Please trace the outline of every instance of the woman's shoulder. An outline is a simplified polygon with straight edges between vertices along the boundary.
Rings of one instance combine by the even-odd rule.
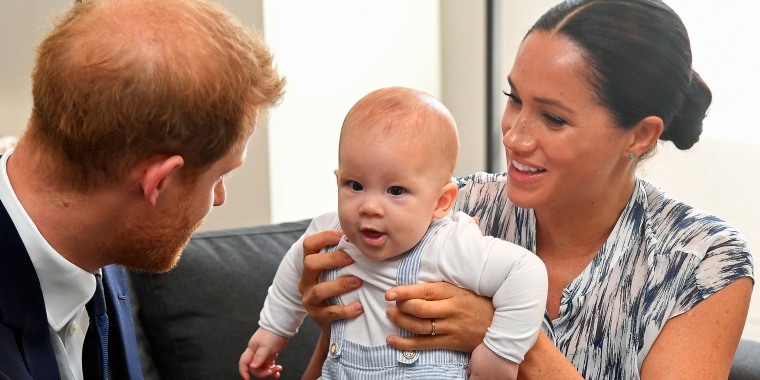
[[[468,175],[459,177],[455,177],[451,180],[458,185],[460,189],[468,187],[502,187],[506,185],[507,173],[503,172],[499,173],[478,172]]]
[[[480,220],[480,230],[485,234],[519,244],[527,248],[531,249],[535,240],[533,235],[535,230],[533,212],[529,209],[523,209],[516,206],[509,200],[506,189],[508,177],[506,173],[490,173],[481,172],[466,176],[454,178],[453,181],[458,185],[459,191],[453,212],[461,211]]]
[[[647,225],[656,241],[670,243],[670,250],[675,250],[692,253],[702,257],[709,251],[717,249],[724,250],[750,252],[746,239],[737,228],[719,217],[709,212],[668,196],[664,190],[652,184],[642,180],[641,182],[646,193],[647,205],[646,203]]]
[[[480,172],[461,177],[455,177],[451,179],[458,187],[457,205],[455,207],[455,211],[464,211],[470,215],[474,215],[470,210],[492,209],[497,210],[503,209],[510,204],[505,190],[507,177],[506,173],[493,173]]]

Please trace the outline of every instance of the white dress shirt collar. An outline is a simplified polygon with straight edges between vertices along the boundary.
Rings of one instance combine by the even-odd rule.
[[[0,161],[0,199],[17,229],[36,271],[42,291],[47,313],[48,324],[56,331],[60,331],[78,311],[80,311],[93,295],[95,290],[95,279],[93,275],[70,262],[53,249],[41,234],[18,199],[12,187],[7,174],[6,164],[13,151],[4,153]]]

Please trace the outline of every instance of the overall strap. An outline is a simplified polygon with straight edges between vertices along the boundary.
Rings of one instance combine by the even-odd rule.
[[[329,351],[332,355],[340,354],[342,347],[341,341],[344,334],[346,322],[343,318],[332,323],[331,324],[330,342]],[[319,282],[325,282],[334,280],[338,278],[339,267],[321,272],[319,276]],[[344,306],[339,295],[327,298],[326,302],[331,305],[337,305]],[[338,245],[333,245],[325,248],[322,253],[336,252]],[[341,225],[337,221],[333,228],[334,230],[341,230]]]
[[[443,218],[433,221],[421,241],[406,253],[401,261],[397,275],[397,285],[411,285],[417,283],[422,255],[429,242],[433,239],[440,229],[451,222],[451,218]],[[419,358],[418,352],[408,351],[398,351],[397,356],[398,363],[410,364],[416,362]],[[405,329],[399,328],[399,336],[407,338],[417,335]]]

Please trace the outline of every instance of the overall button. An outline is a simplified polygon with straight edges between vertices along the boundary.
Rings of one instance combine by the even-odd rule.
[[[413,359],[417,355],[417,351],[413,350],[404,350],[402,353],[403,356],[407,359]]]
[[[338,347],[337,343],[335,342],[334,341],[331,345],[329,350],[331,355],[335,355],[337,353]]]

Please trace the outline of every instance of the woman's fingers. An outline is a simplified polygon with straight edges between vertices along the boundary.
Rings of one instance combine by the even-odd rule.
[[[298,286],[303,298],[303,304],[311,318],[324,330],[329,328],[330,323],[338,319],[353,318],[363,312],[361,304],[357,302],[345,306],[335,305],[329,305],[325,302],[330,297],[346,293],[359,287],[363,282],[354,276],[345,276],[332,281],[319,283],[319,274],[325,270],[342,267],[354,263],[348,254],[342,251],[314,254],[320,252],[328,246],[337,244],[342,236],[342,231],[327,230],[303,238],[304,256],[302,273]]]
[[[390,336],[386,338],[386,343],[395,348],[401,350],[416,350],[440,348],[452,349],[467,352],[469,347],[460,345],[458,337],[448,334],[445,319],[434,319],[436,335],[431,335],[432,331],[432,319],[419,319],[401,312],[396,308],[392,307],[387,310],[388,317],[396,324],[400,327],[419,335],[411,338],[406,338],[399,336]]]
[[[322,251],[322,250],[328,246],[338,244],[339,240],[343,236],[343,232],[339,230],[325,230],[310,235],[304,238],[304,242],[303,243],[305,256]]]
[[[352,276],[347,276],[341,277],[335,280],[321,283],[318,282],[319,273],[324,270],[345,266],[354,262],[344,251],[337,251],[316,255],[312,255],[304,257],[304,267],[299,285],[299,289],[303,297],[303,302],[306,307],[324,305],[324,302],[330,297],[342,294],[355,289],[361,286],[362,282],[359,278]]]
[[[362,313],[363,311],[362,305],[358,301],[351,304],[343,306],[337,305],[314,307],[316,308],[307,308],[310,317],[319,325],[324,329],[329,327],[332,322],[337,320],[354,318]]]
[[[311,292],[311,288],[318,283],[319,274],[324,270],[341,267],[353,263],[353,260],[345,252],[339,251],[329,253],[317,254],[328,246],[337,244],[342,235],[342,231],[326,230],[305,237],[303,242],[304,254],[304,259],[301,277],[298,285],[300,293],[305,296]]]
[[[419,284],[392,288],[386,292],[386,299],[396,301],[396,308],[390,307],[386,313],[393,323],[402,328],[420,335],[413,338],[389,337],[389,344],[400,349],[417,349],[440,348],[469,352],[482,342],[485,333],[491,322],[494,310],[490,298],[479,296],[472,292],[447,283]],[[436,336],[431,336],[432,327],[431,319],[435,321]]]
[[[391,321],[396,325],[406,330],[419,335],[431,335],[433,331],[432,325],[434,320],[436,325],[435,328],[436,336],[446,334],[446,328],[444,325],[442,318],[419,318],[401,311],[395,307],[390,307],[386,310],[386,314]]]
[[[328,328],[330,323],[336,320],[356,317],[363,312],[362,304],[358,302],[343,306],[339,305],[327,305],[326,300],[330,297],[346,293],[359,287],[362,283],[361,279],[351,276],[345,276],[332,281],[316,284],[303,291],[303,304],[311,318],[324,329]]]
[[[436,283],[427,283],[410,285],[394,287],[386,291],[386,300],[391,301],[404,301],[417,299],[428,300],[441,300],[450,298],[457,294],[461,289],[453,285],[443,282]]]

